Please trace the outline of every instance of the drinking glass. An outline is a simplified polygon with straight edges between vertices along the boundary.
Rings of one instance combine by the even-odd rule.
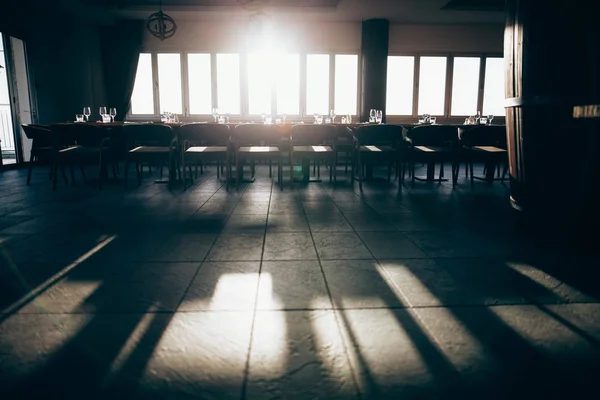
[[[105,108],[104,106],[99,108],[99,114],[103,117],[102,119],[104,120],[104,116],[107,115],[107,111],[106,106]]]
[[[330,113],[331,122],[334,123],[335,123],[335,119],[337,115],[336,114],[335,110],[331,110]]]
[[[433,117],[429,117],[429,120],[431,124],[436,124],[436,118],[434,115]]]
[[[89,117],[91,114],[91,108],[88,106],[87,106],[83,108],[83,114],[85,117],[87,122],[89,121]]]
[[[113,124],[114,122],[114,118],[116,117],[117,113],[117,112],[116,108],[110,108],[109,113],[112,119]]]
[[[483,116],[479,118],[479,124],[483,125],[487,125],[488,124],[488,120],[487,117]]]
[[[326,117],[328,118],[325,118],[325,124],[330,124],[332,123],[332,119],[330,117]]]
[[[371,109],[370,112],[369,122],[371,123],[375,122],[377,113],[375,109]]]
[[[347,119],[344,115],[341,120],[341,124],[346,124]]]
[[[376,123],[381,124],[382,122],[382,110],[377,110],[376,113]]]
[[[212,115],[215,121],[214,121],[215,123],[218,122],[218,114],[219,116],[218,110],[217,108],[213,108],[212,111]]]
[[[225,123],[225,119],[223,115],[218,115],[218,122],[219,124],[223,124]]]
[[[265,119],[265,124],[269,125],[272,124],[272,118],[271,116],[267,116]]]
[[[282,119],[280,118],[276,118],[275,120],[275,124],[280,125],[282,123]]]
[[[315,123],[317,123],[317,118],[318,120],[319,114],[317,113],[313,113],[313,115],[315,119]]]
[[[74,122],[84,122],[84,115],[82,114],[76,114],[76,121]]]
[[[226,113],[225,115],[226,119],[226,123],[230,123],[230,113]]]
[[[347,124],[351,124],[352,122],[352,116],[351,114],[347,114],[346,118],[346,122]]]
[[[319,115],[317,115],[316,120],[316,124],[322,124],[323,122],[323,116]]]

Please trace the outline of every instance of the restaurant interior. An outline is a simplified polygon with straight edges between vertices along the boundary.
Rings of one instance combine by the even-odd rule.
[[[600,368],[600,265],[594,252],[600,218],[597,187],[600,182],[600,28],[587,1],[455,0],[24,0],[0,1],[0,399],[58,398],[179,399],[490,399],[586,397],[593,393]]]

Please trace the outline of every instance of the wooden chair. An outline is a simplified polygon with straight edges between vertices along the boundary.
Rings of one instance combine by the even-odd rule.
[[[30,183],[34,166],[38,166],[44,164],[49,165],[49,179],[52,180],[53,166],[54,165],[55,153],[58,149],[55,150],[55,144],[58,145],[54,138],[50,127],[45,125],[21,124],[22,128],[27,138],[33,141],[30,154],[30,159],[28,167],[28,172],[26,182],[28,186]],[[63,168],[62,172],[65,183],[69,183]],[[63,148],[69,146],[65,144],[58,147]]]
[[[75,184],[74,165],[79,165],[84,179],[86,179],[84,165],[97,165],[99,169],[98,186],[101,190],[103,182],[107,175],[107,167],[110,161],[110,139],[105,130],[96,126],[82,123],[54,124],[52,128],[54,139],[60,144],[70,144],[69,146],[58,150],[56,153],[53,174],[53,189],[56,190],[57,176],[57,166],[70,165],[72,184]]]
[[[359,187],[362,191],[362,183],[364,179],[364,166],[368,164],[373,164],[382,162],[388,164],[388,174],[387,181],[391,182],[391,175],[392,165],[396,168],[403,165],[402,160],[404,139],[403,138],[403,127],[395,125],[368,125],[356,129],[355,134],[354,158],[356,167],[358,174]],[[355,178],[355,173],[353,168],[352,177],[353,182]]]
[[[452,183],[454,187],[456,183],[456,176],[455,171],[457,167],[459,151],[459,145],[458,128],[446,125],[429,125],[425,126],[418,126],[412,129],[407,132],[407,159],[412,176],[412,186],[414,186],[416,178],[414,170],[416,162],[423,162],[429,164],[428,169],[428,180],[434,180],[433,170],[435,163],[440,163],[440,169],[438,181],[441,182],[444,177],[444,163],[451,163],[452,167]]]
[[[181,147],[182,157],[182,170],[184,186],[184,190],[187,188],[186,183],[186,165],[189,167],[190,179],[193,183],[191,163],[196,163],[196,179],[198,163],[201,163],[201,174],[203,171],[203,162],[209,162],[216,161],[217,165],[217,178],[220,178],[223,166],[227,162],[228,148],[227,148],[230,138],[230,127],[224,124],[218,124],[193,123],[180,126],[178,132],[178,136]]]
[[[290,178],[293,186],[293,165],[297,160],[301,160],[304,167],[306,161],[312,160],[315,164],[317,172],[317,176],[320,177],[320,162],[326,162],[329,167],[330,173],[329,181],[332,182],[333,175],[335,175],[334,167],[335,155],[333,147],[327,144],[336,139],[337,134],[336,127],[331,125],[298,124],[293,126],[291,130],[291,141],[289,158],[290,162]],[[307,182],[310,171],[310,164],[307,168],[302,168]]]
[[[236,167],[236,190],[239,189],[239,185],[240,181],[243,177],[243,166],[246,161],[268,160],[269,164],[269,177],[272,177],[272,161],[276,160],[278,168],[278,183],[283,189],[282,172],[282,158],[280,148],[282,136],[282,130],[276,125],[242,124],[236,126],[231,135],[231,149],[234,156]],[[232,162],[229,156],[227,164],[227,175],[231,177]],[[229,178],[226,187],[229,188]],[[254,164],[253,166],[253,176],[254,174]]]
[[[460,159],[465,162],[469,169],[470,175],[471,187],[474,183],[474,179],[484,179],[490,181],[494,181],[494,173],[497,167],[504,163],[502,175],[500,180],[504,180],[507,173],[508,165],[508,159],[506,129],[504,126],[479,126],[473,128],[461,129],[460,139],[461,149]],[[484,171],[485,177],[476,177],[473,173],[473,164],[476,162],[482,162],[485,166]],[[455,172],[458,176],[458,167]]]
[[[168,125],[154,124],[128,124],[123,127],[123,131],[126,141],[128,150],[125,160],[125,183],[127,186],[128,167],[131,162],[136,163],[136,168],[138,180],[138,185],[141,184],[142,173],[141,166],[143,162],[160,166],[162,177],[162,166],[166,163],[169,167],[169,188],[171,188],[176,174],[177,165],[177,159],[176,154],[178,142],[177,138],[172,128]]]

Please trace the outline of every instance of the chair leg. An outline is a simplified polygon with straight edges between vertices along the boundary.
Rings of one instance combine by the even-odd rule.
[[[272,162],[273,161],[269,160],[269,178],[272,178]]]
[[[52,166],[53,171],[52,175],[53,179],[53,191],[55,191],[57,186],[57,176],[58,170],[57,172],[58,166],[59,165],[55,162]],[[62,170],[64,176],[64,169],[63,171]]]
[[[84,168],[81,164],[80,166],[80,170],[84,180],[88,180],[87,179]]]
[[[389,183],[391,180],[391,173],[392,163],[390,163],[392,162],[388,163],[388,173],[387,182]]]
[[[142,168],[143,168],[141,164],[140,163],[136,163],[137,176],[138,180],[138,186],[142,185],[141,184],[141,182]]]
[[[472,160],[469,164],[470,174],[471,187],[475,186],[474,185],[474,180],[473,167],[473,163]]]
[[[124,178],[125,188],[127,188],[127,183],[129,164],[127,161],[125,161],[124,166]]]
[[[364,175],[363,174],[363,170],[364,166],[362,162],[362,158],[360,152],[358,152],[358,162],[359,180],[359,189],[362,193],[363,188],[362,187],[362,183]]]
[[[241,177],[240,178],[241,173],[240,168],[240,159],[239,154],[236,158],[236,191],[240,190],[239,189],[239,185]]]
[[[33,154],[31,154],[30,157],[29,166],[28,171],[26,184],[29,185],[30,185],[34,160],[35,158]]]
[[[412,186],[414,189],[415,183],[415,165],[414,160],[412,163],[411,161],[410,168],[412,176]]]
[[[181,158],[182,170],[182,179],[183,191],[186,191],[187,189],[187,180],[186,173],[185,156]],[[192,179],[190,173],[190,180]]]

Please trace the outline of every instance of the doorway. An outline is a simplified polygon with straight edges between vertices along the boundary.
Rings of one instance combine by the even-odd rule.
[[[18,164],[29,161],[31,142],[25,135],[21,128],[21,124],[31,124],[36,122],[35,103],[29,84],[30,78],[27,63],[25,44],[22,40],[0,33],[0,146],[1,152],[0,165],[7,166]]]

